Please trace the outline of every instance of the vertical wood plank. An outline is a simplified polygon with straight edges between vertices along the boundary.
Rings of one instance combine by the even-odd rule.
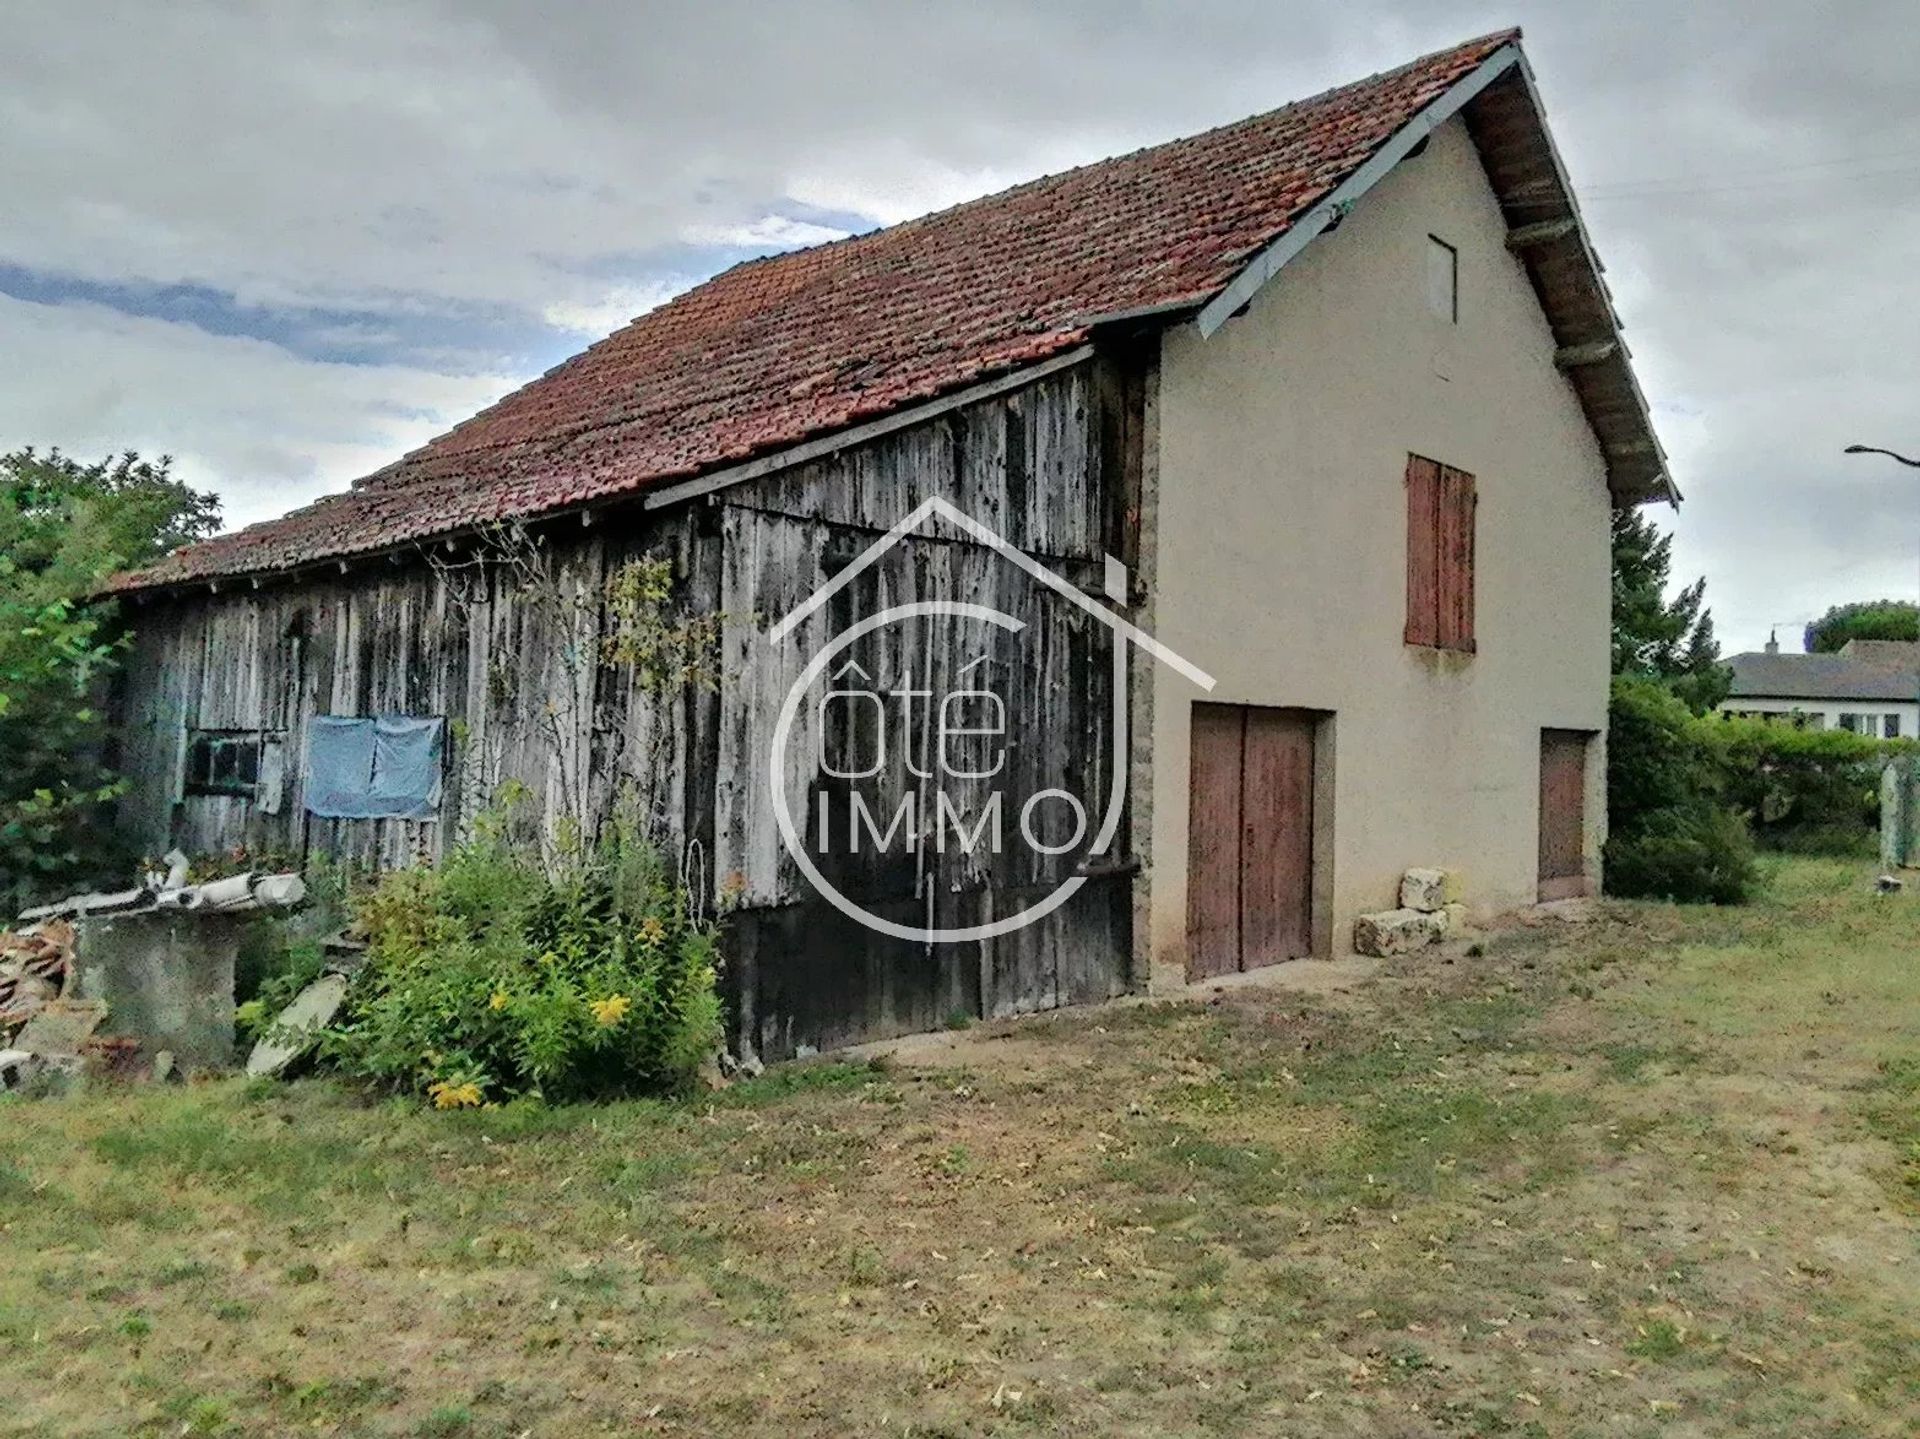
[[[1405,644],[1430,647],[1438,644],[1440,467],[1432,460],[1409,455],[1406,472],[1407,533],[1407,560]]]
[[[1245,710],[1231,705],[1195,704],[1192,716],[1189,816],[1187,959],[1189,978],[1198,979],[1236,972],[1240,965],[1242,786],[1245,740]]]
[[[1438,630],[1436,642],[1440,647],[1471,653],[1476,649],[1474,627],[1476,488],[1474,476],[1452,467],[1439,467],[1437,557],[1437,600]]]
[[[1312,717],[1284,710],[1255,708],[1247,712],[1242,792],[1241,901],[1241,968],[1249,969],[1312,953],[1311,919],[1314,725]]]

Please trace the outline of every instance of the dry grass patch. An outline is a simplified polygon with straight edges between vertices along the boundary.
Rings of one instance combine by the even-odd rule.
[[[1920,979],[1908,956],[1920,900],[1875,900],[1846,866],[1785,865],[1768,901],[1737,914],[1622,905],[1594,926],[1512,929],[1475,956],[1409,958],[1348,995],[1237,988],[1208,1003],[1135,1007],[972,1030],[933,1068],[883,1063],[789,1068],[705,1101],[445,1115],[366,1099],[327,1083],[109,1092],[0,1109],[0,1205],[10,1262],[0,1277],[0,1330],[11,1356],[6,1432],[29,1434],[1138,1434],[1910,1434],[1920,1419],[1916,1158]]]

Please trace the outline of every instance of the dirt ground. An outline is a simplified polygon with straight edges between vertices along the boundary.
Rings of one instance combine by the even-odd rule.
[[[1768,899],[1738,912],[1607,904],[1590,924],[1540,921],[1377,966],[1301,969],[1292,981],[977,1028],[842,1061],[788,1068],[699,1101],[445,1115],[319,1082],[109,1091],[0,1106],[0,1338],[6,1358],[0,1434],[1436,1435],[1913,1435],[1920,1416],[1920,896],[1875,897],[1860,867],[1799,860],[1777,868]]]

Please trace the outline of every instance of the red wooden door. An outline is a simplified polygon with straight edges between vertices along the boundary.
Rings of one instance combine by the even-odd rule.
[[[1247,716],[1242,794],[1241,907],[1241,969],[1248,969],[1311,953],[1311,843],[1313,812],[1313,724],[1311,718],[1283,710],[1249,709]]]
[[[1541,733],[1538,864],[1539,898],[1545,900],[1563,899],[1588,893],[1584,859],[1584,811],[1587,734],[1577,731],[1546,729]]]
[[[1314,745],[1314,717],[1286,710],[1203,704],[1194,708],[1191,752],[1188,913],[1188,974],[1194,980],[1240,971],[1312,953],[1311,903]]]
[[[1187,950],[1188,978],[1199,979],[1238,971],[1240,949],[1240,897],[1241,793],[1245,730],[1244,710],[1237,706],[1200,704],[1193,708],[1191,741]]]

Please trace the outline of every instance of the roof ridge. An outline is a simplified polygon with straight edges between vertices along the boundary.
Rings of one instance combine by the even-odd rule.
[[[782,450],[1055,356],[1083,341],[1090,323],[1115,314],[1171,315],[1218,294],[1259,253],[1361,166],[1410,120],[1521,33],[1506,28],[1257,114],[1045,175],[889,226],[739,263],[648,310],[431,440],[333,494],[267,521],[183,549],[113,584],[122,591],[223,575],[267,572],[468,529],[479,523],[565,510]]]

